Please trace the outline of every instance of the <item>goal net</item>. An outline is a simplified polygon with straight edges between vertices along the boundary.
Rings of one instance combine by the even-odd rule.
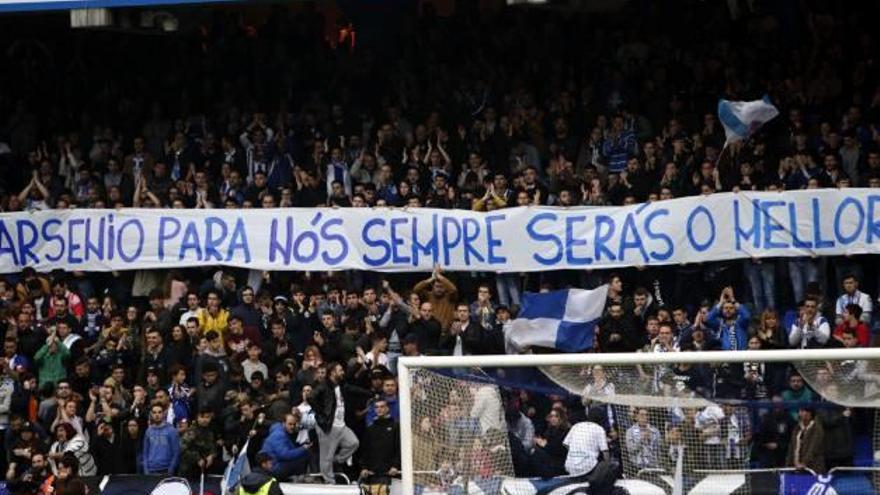
[[[403,493],[494,494],[524,495],[586,493],[591,481],[612,480],[617,493],[645,494],[878,493],[874,457],[880,461],[880,433],[875,416],[880,399],[880,349],[666,353],[437,357],[406,358],[400,362]],[[584,477],[571,474],[581,451],[596,451],[576,425],[588,421],[605,430],[608,461],[586,461],[593,471]],[[808,426],[810,418],[823,437],[812,431],[798,435],[800,421]]]

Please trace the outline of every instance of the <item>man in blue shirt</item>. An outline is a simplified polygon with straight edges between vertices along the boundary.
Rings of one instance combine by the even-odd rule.
[[[722,292],[719,302],[707,315],[707,324],[715,333],[714,338],[719,341],[722,350],[746,350],[749,332],[750,313],[746,307],[736,302],[732,287],[726,287]]]
[[[309,456],[308,445],[301,445],[295,441],[299,430],[299,410],[294,408],[292,413],[285,416],[284,421],[273,424],[260,452],[271,457],[273,469],[272,473],[277,479],[285,480],[296,474],[304,474],[308,464]]]

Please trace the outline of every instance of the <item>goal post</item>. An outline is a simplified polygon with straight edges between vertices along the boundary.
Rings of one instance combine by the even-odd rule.
[[[414,462],[414,434],[418,425],[414,424],[414,407],[418,407],[413,397],[414,375],[420,371],[514,368],[572,369],[597,366],[648,367],[670,366],[683,364],[698,365],[713,365],[755,363],[801,363],[796,368],[803,373],[803,369],[817,369],[829,362],[880,362],[880,348],[868,348],[846,349],[830,349],[727,351],[647,353],[606,353],[457,356],[434,356],[400,357],[397,363],[399,390],[401,449],[402,494],[415,495],[416,475],[423,472]],[[430,387],[422,386],[419,390],[422,395],[431,393],[427,388],[446,387],[449,391],[462,387],[461,381],[452,373],[451,377],[437,378],[430,382]],[[873,404],[859,403],[856,397],[854,407],[877,407]],[[845,397],[838,401],[832,396],[832,402],[846,404]],[[880,384],[880,365],[874,375]],[[580,395],[583,390],[582,386],[573,394]],[[810,363],[815,364],[815,368],[810,368]]]

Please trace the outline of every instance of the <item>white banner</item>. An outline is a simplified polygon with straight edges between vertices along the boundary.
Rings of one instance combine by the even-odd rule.
[[[40,270],[64,269],[97,271],[213,265],[224,265],[267,270],[328,270],[429,271],[437,263],[449,270],[488,271],[528,271],[619,267],[687,263],[755,257],[880,253],[880,191],[865,189],[828,190],[776,193],[725,193],[620,207],[570,208],[535,207],[506,209],[483,213],[462,210],[416,209],[343,209],[203,210],[135,209],[113,210],[69,210],[0,214],[0,273],[13,273],[28,265]]]

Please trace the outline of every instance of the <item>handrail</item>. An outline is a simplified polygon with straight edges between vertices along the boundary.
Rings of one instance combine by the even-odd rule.
[[[832,474],[838,471],[865,472],[880,472],[880,467],[870,467],[848,466],[840,466],[832,468],[828,471],[828,474]]]
[[[788,467],[784,468],[761,468],[739,469],[695,469],[694,472],[704,474],[740,474],[763,473],[793,472],[802,471],[808,472],[814,476],[819,476],[816,472],[811,469],[806,467],[799,469],[792,467]]]

